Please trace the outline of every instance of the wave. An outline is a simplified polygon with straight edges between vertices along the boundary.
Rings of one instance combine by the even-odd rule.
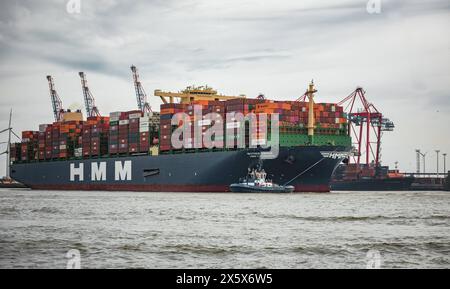
[[[60,210],[56,208],[50,207],[41,207],[43,208],[33,209],[32,211],[33,213],[37,213],[54,214],[60,214],[64,213]]]
[[[424,217],[416,216],[385,216],[381,215],[365,216],[329,216],[325,217],[321,216],[310,216],[286,215],[270,215],[262,214],[261,216],[264,218],[275,218],[290,219],[294,219],[308,221],[361,221],[384,220],[412,220],[416,219],[425,220],[431,220],[435,219],[442,220],[450,220],[450,216],[443,215],[439,215],[423,216]]]
[[[130,251],[141,251],[142,249],[141,247],[146,244],[142,243],[139,243],[137,244],[125,244],[118,247],[119,250]]]
[[[167,245],[162,247],[162,248],[170,251],[174,251],[177,253],[192,253],[197,254],[216,255],[220,255],[231,254],[241,252],[246,249],[241,247],[236,246],[226,247],[215,247],[198,245],[182,244],[178,244],[176,245]]]
[[[9,215],[7,214],[12,214],[20,211],[15,207],[3,207],[1,208],[0,209],[0,214]]]
[[[342,248],[338,248],[326,247],[325,246],[321,247],[316,246],[312,247],[297,246],[297,247],[292,248],[289,250],[296,253],[309,254],[329,255],[333,255],[342,254],[348,253],[348,251]]]

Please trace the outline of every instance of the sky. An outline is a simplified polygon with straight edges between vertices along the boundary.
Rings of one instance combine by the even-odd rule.
[[[224,1],[192,0],[181,1],[167,0],[126,1],[112,0],[79,0],[80,10],[74,9],[78,0],[15,1],[7,0],[0,2],[0,130],[7,127],[9,110],[13,108],[13,130],[18,133],[24,130],[37,130],[39,124],[53,122],[53,116],[46,75],[52,75],[65,108],[83,108],[83,99],[78,71],[84,71],[100,112],[107,115],[112,111],[136,109],[136,103],[130,68],[133,64],[138,67],[142,82],[154,110],[159,111],[160,99],[152,95],[155,89],[178,91],[189,85],[208,85],[227,95],[244,94],[252,98],[263,92],[267,98],[279,100],[294,100],[305,91],[308,84],[313,78],[318,90],[316,102],[338,102],[358,87],[363,87],[370,102],[395,123],[395,131],[384,133],[382,139],[382,163],[393,167],[396,161],[401,170],[411,172],[416,170],[415,148],[427,153],[427,171],[436,172],[436,149],[450,153],[450,0],[418,1],[371,0],[368,10],[368,0],[281,1],[231,0]],[[5,174],[5,155],[0,157],[0,176]],[[6,134],[1,134],[0,141],[6,141]],[[5,151],[5,145],[0,145],[0,151]],[[447,170],[450,166],[450,156],[447,160]]]

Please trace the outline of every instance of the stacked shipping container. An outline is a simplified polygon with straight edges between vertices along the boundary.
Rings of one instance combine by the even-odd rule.
[[[309,144],[310,140],[307,135],[308,111],[308,102],[278,101],[273,101],[262,99],[253,99],[241,98],[224,101],[197,100],[186,104],[170,103],[161,105],[161,112],[148,115],[136,110],[125,112],[112,112],[109,117],[90,117],[85,121],[75,121],[57,122],[39,127],[39,132],[25,131],[22,136],[23,142],[19,145],[11,145],[11,156],[13,161],[48,160],[85,157],[83,158],[99,157],[105,155],[142,154],[148,154],[153,146],[159,144],[159,151],[164,152],[175,150],[171,142],[172,133],[184,120],[178,118],[178,125],[171,126],[172,117],[179,112],[185,113],[189,119],[191,137],[184,140],[184,148],[188,149],[197,147],[194,137],[196,130],[201,133],[202,138],[198,144],[201,149],[222,148],[227,141],[224,135],[228,132],[233,134],[233,141],[236,147],[240,136],[236,133],[238,128],[245,130],[245,143],[247,147],[251,136],[252,145],[264,145],[270,137],[270,114],[279,113],[280,137],[280,146],[292,146]],[[315,125],[315,134],[314,139],[319,143],[331,143],[337,145],[349,145],[349,139],[347,135],[347,120],[342,107],[328,103],[318,103],[314,105]],[[245,115],[252,113],[258,114],[263,113],[268,115],[268,122],[263,122],[258,116],[258,129],[250,132],[248,122],[242,127],[232,119],[231,123],[226,123],[226,114],[235,112]],[[213,125],[221,125],[223,129],[223,134],[212,136],[213,144],[203,143],[203,137]],[[214,113],[214,118],[210,120],[204,117],[210,113]],[[196,115],[195,107],[201,108],[201,115]],[[267,134],[264,133],[263,125],[267,125]]]
[[[248,124],[240,128],[245,130],[245,145],[248,146],[251,139],[253,145],[265,145],[270,136],[270,115],[274,113],[279,113],[280,137],[281,145],[287,146],[308,144],[310,140],[307,136],[308,112],[308,102],[273,101],[261,99],[251,99],[243,98],[224,101],[194,101],[189,104],[165,104],[161,105],[160,138],[160,152],[168,151],[176,149],[171,144],[171,137],[172,133],[178,126],[171,126],[171,120],[174,114],[181,112],[186,113],[189,117],[192,124],[191,136],[194,137],[194,126],[201,126],[202,130],[202,137],[213,124],[204,120],[205,115],[211,112],[217,112],[225,122],[227,113],[242,113],[244,116],[250,113],[255,113],[257,116],[257,127],[255,131],[250,131]],[[347,120],[342,107],[327,103],[314,104],[315,126],[316,136],[317,142],[340,144],[348,145],[347,130]],[[235,145],[237,147],[239,135],[237,134],[238,124],[232,122],[224,124],[223,131],[233,135]],[[202,119],[196,119],[194,108],[195,105],[202,109]],[[264,113],[268,115],[267,122],[262,122],[258,114]],[[195,147],[192,140],[188,140],[184,147],[186,149]],[[225,136],[218,136],[217,140],[225,142]],[[199,148],[207,148],[204,142]],[[265,130],[268,134],[263,134]],[[182,123],[181,119],[177,122]],[[267,129],[263,128],[267,125]]]
[[[22,134],[22,142],[20,146],[21,150],[20,157],[21,161],[27,161],[34,160],[37,158],[38,152],[38,146],[39,132],[37,131],[23,131]]]
[[[83,157],[93,157],[102,156],[108,154],[108,147],[109,123],[109,117],[93,116],[95,117],[88,117],[86,122],[83,123],[82,148],[82,153]]]
[[[147,115],[138,110],[123,112],[114,112],[110,114],[109,150],[109,154],[114,155],[121,154],[125,154],[148,153],[152,144],[154,144],[154,138],[157,138],[158,128],[154,123],[154,116]]]
[[[64,159],[75,157],[92,157],[107,154],[107,138],[109,130],[109,119],[104,117],[94,117],[84,121],[75,121],[56,122],[52,124],[43,124],[39,126],[39,131],[24,131],[22,134],[22,140],[19,159],[23,161],[38,161]],[[17,148],[17,144],[10,147]]]

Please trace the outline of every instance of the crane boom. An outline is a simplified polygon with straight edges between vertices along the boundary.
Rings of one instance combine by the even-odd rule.
[[[147,100],[147,96],[143,87],[139,79],[139,75],[136,66],[132,65],[134,66],[131,66],[131,70],[133,74],[133,79],[135,88],[138,107],[143,113],[151,113],[152,111],[150,106]]]
[[[54,83],[52,76],[48,75],[47,78],[49,85],[49,87],[51,99],[53,110],[55,121],[57,122],[61,120],[64,111],[62,106],[62,102],[57,92],[56,91]]]
[[[91,92],[90,91],[88,86],[86,77],[84,72],[79,72],[79,75],[81,79],[82,88],[84,97],[86,110],[87,114],[87,117],[97,116],[101,116],[95,104],[95,100]]]

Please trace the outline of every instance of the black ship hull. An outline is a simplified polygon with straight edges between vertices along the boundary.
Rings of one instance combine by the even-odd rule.
[[[413,182],[414,178],[405,177],[403,178],[366,179],[346,180],[335,180],[331,182],[331,190],[334,191],[401,191],[410,190]]]
[[[183,192],[230,192],[229,185],[236,182],[248,173],[248,169],[256,166],[260,163],[258,151],[247,149],[243,150],[213,151],[174,154],[109,157],[94,159],[53,161],[25,163],[16,163],[11,166],[11,177],[33,189],[60,190],[87,190],[132,191]],[[277,159],[264,160],[262,164],[269,178],[276,183],[283,184],[288,183],[295,187],[295,192],[329,192],[331,176],[338,165],[348,153],[349,148],[336,146],[305,146],[301,147],[281,147]]]

